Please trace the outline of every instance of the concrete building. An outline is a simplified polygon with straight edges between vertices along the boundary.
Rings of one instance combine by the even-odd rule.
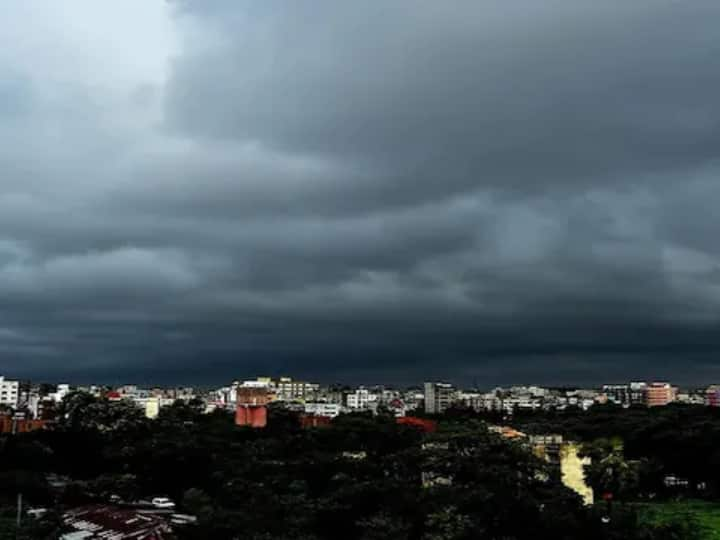
[[[630,388],[628,384],[612,384],[610,385],[603,385],[602,390],[607,397],[608,402],[627,407],[630,405]]]
[[[352,393],[347,394],[346,399],[347,408],[354,410],[368,410],[370,407],[370,402],[375,401],[377,397],[376,395],[372,394],[366,388],[360,387]]]
[[[296,381],[288,377],[282,377],[275,384],[277,399],[285,401],[302,401],[314,399],[319,390],[319,384],[300,381]]]
[[[399,398],[396,398],[387,403],[387,408],[396,418],[400,418],[406,416],[407,412],[407,407],[403,400]]]
[[[3,376],[0,376],[0,405],[4,405],[9,407],[16,408],[18,404],[19,394],[19,382],[5,379]]]
[[[455,398],[455,390],[452,384],[432,382],[426,382],[424,385],[424,394],[425,412],[429,414],[435,414],[444,412],[453,402]]]
[[[664,406],[675,400],[675,389],[668,383],[655,382],[648,385],[646,392],[646,405],[649,407],[660,406]]]
[[[629,386],[630,390],[630,405],[642,405],[646,403],[647,393],[648,386],[646,382],[631,382]]]
[[[48,395],[49,398],[56,403],[60,403],[71,390],[69,384],[58,384],[56,391]]]
[[[334,418],[340,414],[341,410],[341,406],[338,404],[322,402],[306,402],[304,405],[304,410],[305,414],[310,415],[323,417]]]
[[[720,385],[710,385],[705,392],[705,404],[711,407],[720,407]]]

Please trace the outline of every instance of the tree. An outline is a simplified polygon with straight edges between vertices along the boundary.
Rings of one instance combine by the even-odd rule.
[[[472,520],[468,515],[460,513],[455,506],[448,506],[428,515],[426,522],[426,529],[422,539],[425,540],[457,540],[470,539],[470,535],[473,528]]]
[[[135,430],[146,422],[143,412],[132,402],[128,400],[111,401],[94,397],[93,395],[83,392],[70,392],[63,400],[58,411],[58,421],[57,425],[59,429],[73,432],[84,431],[118,432]]]
[[[212,499],[203,490],[196,488],[191,488],[184,492],[182,500],[182,508],[191,514],[204,517],[212,513]]]
[[[586,480],[598,499],[605,495],[614,499],[625,500],[631,499],[637,494],[640,483],[640,463],[636,461],[626,461],[624,457],[622,440],[616,438],[612,439],[603,438],[583,446],[581,450],[581,456],[591,457],[591,463],[585,466],[585,472]]]

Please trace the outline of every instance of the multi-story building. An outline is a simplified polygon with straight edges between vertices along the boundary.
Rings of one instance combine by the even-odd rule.
[[[646,404],[647,400],[647,396],[648,384],[645,382],[631,382],[629,386],[630,390],[630,405],[641,405]]]
[[[285,401],[304,401],[308,399],[312,399],[319,392],[319,384],[300,381],[296,381],[288,377],[283,377],[275,384],[277,396],[277,399]]]
[[[705,401],[706,405],[713,407],[720,407],[720,385],[712,385],[708,387],[705,393]]]
[[[455,388],[449,383],[425,382],[424,387],[424,394],[425,412],[430,414],[441,413],[445,411],[453,403],[455,396]]]
[[[459,403],[466,407],[471,408],[475,410],[483,410],[484,408],[483,394],[476,392],[467,392],[461,391],[457,393],[457,399]]]
[[[339,415],[341,411],[341,407],[339,404],[323,402],[306,402],[304,405],[304,412],[309,415],[319,416],[333,418]]]
[[[519,395],[517,396],[510,396],[502,399],[502,408],[506,413],[511,414],[516,411],[539,410],[542,406],[542,402],[529,395]]]
[[[648,407],[659,406],[664,406],[675,400],[675,389],[668,383],[655,382],[647,386],[646,393],[646,404]]]
[[[123,385],[117,388],[116,387],[116,391],[123,396],[127,396],[130,397],[134,396],[138,394],[138,389],[137,385],[131,384],[126,384],[128,385]]]
[[[630,389],[628,384],[611,384],[609,385],[602,385],[602,391],[607,397],[608,402],[613,403],[618,405],[629,406],[630,402]]]
[[[368,389],[361,387],[346,395],[346,404],[349,409],[356,410],[366,410],[370,408],[369,405],[371,402],[376,401],[377,396],[375,394],[371,394]]]
[[[19,392],[19,382],[5,379],[3,376],[0,376],[0,405],[10,406],[8,407],[16,408],[18,404]]]

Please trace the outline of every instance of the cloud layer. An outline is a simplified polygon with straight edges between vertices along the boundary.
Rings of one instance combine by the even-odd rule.
[[[552,0],[543,2],[393,0],[388,2],[132,0],[113,7],[86,0],[55,6],[32,0],[5,7],[0,33],[0,373],[26,377],[108,380],[218,382],[230,378],[280,372],[331,380],[413,382],[429,376],[491,384],[516,381],[585,382],[628,377],[669,377],[692,384],[720,378],[720,290],[719,205],[720,89],[718,2]]]

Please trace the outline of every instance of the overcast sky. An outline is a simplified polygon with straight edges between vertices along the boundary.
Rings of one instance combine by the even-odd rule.
[[[634,378],[668,378],[681,383],[720,382],[720,2],[663,0],[367,0],[349,3],[335,0],[122,0],[12,0],[0,6],[0,375],[48,380],[160,383],[192,382],[217,383],[248,376],[286,374],[324,381],[413,383],[430,377],[489,386],[514,382],[599,383]]]

